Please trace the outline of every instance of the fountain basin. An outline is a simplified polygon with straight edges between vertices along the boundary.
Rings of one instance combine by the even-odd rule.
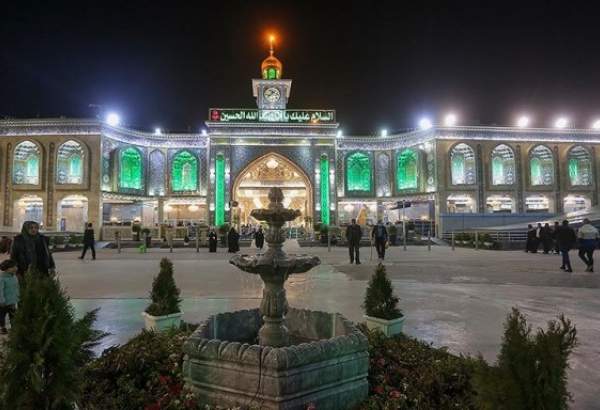
[[[368,392],[368,343],[366,337],[349,321],[340,314],[289,308],[286,318],[286,324],[290,333],[290,345],[282,347],[259,346],[257,342],[258,332],[263,323],[259,309],[245,310],[214,315],[205,320],[185,343],[184,348],[185,355],[183,372],[187,387],[196,392],[206,404],[226,406],[245,406],[268,409],[304,410],[311,402],[319,409],[350,409],[366,399]]]
[[[274,274],[279,272],[287,274],[299,273],[303,273],[320,264],[320,260],[317,256],[303,255],[299,255],[285,254],[284,257],[274,257],[270,254],[266,253],[257,256],[244,254],[236,255],[230,259],[230,263],[236,266],[243,271],[255,274]]]

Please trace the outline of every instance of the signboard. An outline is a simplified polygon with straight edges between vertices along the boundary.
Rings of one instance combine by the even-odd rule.
[[[285,123],[308,124],[328,124],[335,123],[335,110],[269,110],[247,109],[231,109],[211,108],[209,111],[209,121],[213,122],[232,123],[247,123],[270,122]]]

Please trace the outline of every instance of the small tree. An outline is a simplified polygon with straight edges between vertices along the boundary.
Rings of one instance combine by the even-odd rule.
[[[475,383],[478,393],[480,409],[553,409],[560,410],[567,409],[571,397],[567,389],[567,380],[568,358],[577,342],[575,326],[561,314],[557,320],[549,321],[547,330],[539,329],[534,336],[524,316],[518,309],[514,308],[508,316],[504,326],[505,331],[501,349],[495,366],[490,366],[480,356],[475,377]]]
[[[394,296],[391,282],[387,276],[385,266],[380,263],[377,267],[375,273],[371,278],[368,285],[363,305],[366,315],[383,319],[390,320],[398,318],[403,316],[402,312],[397,306],[399,298]]]
[[[6,346],[6,351],[0,372],[0,408],[13,409],[71,409],[80,399],[83,380],[82,376],[83,366],[93,357],[92,349],[105,334],[91,328],[97,316],[97,310],[87,313],[81,320],[76,320],[72,307],[57,279],[31,271],[26,274],[18,311],[14,318]]]
[[[163,258],[160,263],[160,271],[153,281],[151,295],[151,303],[146,310],[147,313],[153,316],[162,316],[180,312],[179,305],[181,301],[179,297],[180,291],[177,287],[173,275],[173,263],[167,258]]]

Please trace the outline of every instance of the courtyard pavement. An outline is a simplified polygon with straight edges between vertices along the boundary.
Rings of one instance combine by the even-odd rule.
[[[571,274],[559,271],[560,257],[555,255],[529,254],[518,251],[489,251],[433,246],[430,253],[426,247],[389,248],[385,263],[406,317],[404,332],[438,346],[447,346],[453,353],[482,354],[489,362],[495,359],[500,347],[503,323],[512,306],[517,306],[525,313],[534,329],[563,313],[575,323],[578,330],[579,344],[572,357],[569,383],[576,409],[600,408],[597,394],[600,381],[600,304],[599,298],[600,274],[584,273],[584,264],[571,252],[575,272]],[[96,261],[77,259],[78,253],[55,253],[60,279],[70,296],[78,314],[97,307],[101,307],[97,327],[112,334],[104,342],[102,347],[122,343],[140,331],[143,326],[142,312],[147,305],[152,279],[157,273],[159,259],[164,256],[170,257],[174,263],[176,281],[182,292],[184,319],[190,322],[197,322],[216,312],[258,307],[263,287],[259,278],[240,271],[228,263],[230,255],[220,248],[218,254],[210,254],[203,248],[198,255],[193,249],[153,250],[146,254],[140,254],[134,249],[124,249],[120,255],[114,250],[100,250]],[[346,248],[333,248],[330,254],[326,248],[299,248],[294,241],[287,241],[285,250],[291,253],[311,253],[321,257],[322,265],[305,274],[291,276],[286,285],[290,306],[338,312],[355,321],[363,320],[361,305],[368,279],[374,270],[377,260],[370,260],[369,248],[361,248],[362,265],[349,265]],[[244,248],[242,252],[253,253],[253,249]]]

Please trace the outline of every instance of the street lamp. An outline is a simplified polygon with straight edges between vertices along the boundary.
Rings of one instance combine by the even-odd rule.
[[[530,122],[530,118],[527,116],[524,115],[518,118],[517,125],[518,127],[523,128],[528,127],[528,126]]]
[[[444,119],[444,125],[448,127],[451,127],[455,125],[457,121],[457,116],[455,115],[456,114],[450,113],[446,115]]]
[[[421,130],[426,130],[431,128],[432,127],[432,123],[428,118],[424,117],[425,118],[420,119],[419,124],[419,128],[423,129]]]
[[[382,137],[386,137],[388,133],[387,129],[382,129],[381,131],[381,135]]]
[[[106,116],[106,122],[111,126],[118,126],[120,123],[120,117],[117,113],[111,112]]]

